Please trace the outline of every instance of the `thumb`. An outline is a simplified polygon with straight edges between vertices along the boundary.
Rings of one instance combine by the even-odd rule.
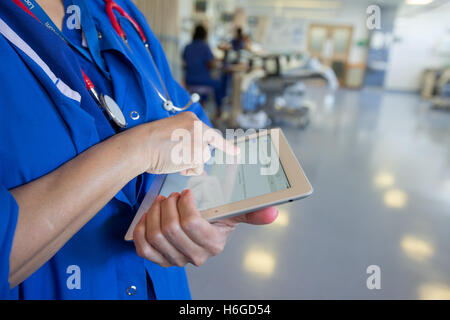
[[[272,223],[277,218],[278,214],[278,210],[274,207],[269,207],[254,212],[230,218],[231,222],[236,224],[239,223],[245,223],[255,225],[264,225]]]

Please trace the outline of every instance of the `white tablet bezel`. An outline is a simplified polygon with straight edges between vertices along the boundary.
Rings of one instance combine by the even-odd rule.
[[[313,189],[304,172],[281,129],[276,128],[249,135],[244,136],[237,139],[237,143],[246,139],[254,139],[266,135],[271,135],[271,140],[279,156],[280,162],[291,188],[239,201],[213,208],[201,211],[203,217],[210,221],[214,221],[254,211],[266,207],[304,198],[312,194]]]
[[[238,143],[246,139],[254,139],[266,135],[271,135],[271,140],[279,156],[280,162],[291,188],[243,200],[201,211],[202,216],[209,221],[214,221],[251,212],[266,207],[276,205],[304,198],[312,194],[313,189],[306,176],[301,166],[291,148],[281,129],[270,129],[253,134],[240,137],[235,141]],[[125,236],[125,240],[133,240],[133,232],[135,227],[143,215],[150,207],[156,197],[159,193],[165,180],[166,175],[158,175],[155,178]]]

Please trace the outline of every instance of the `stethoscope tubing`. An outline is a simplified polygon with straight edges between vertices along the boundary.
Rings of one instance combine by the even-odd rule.
[[[125,32],[119,22],[114,12],[115,11],[130,22],[133,27],[138,34],[150,57],[150,59],[155,70],[159,81],[164,91],[165,96],[159,91],[155,83],[150,79],[151,84],[163,102],[163,107],[166,111],[173,112],[180,112],[189,108],[192,104],[197,102],[200,100],[200,96],[194,93],[188,103],[183,107],[178,107],[174,105],[171,98],[164,81],[163,80],[155,61],[146,36],[142,28],[136,20],[134,19],[122,8],[113,0],[104,0],[105,4],[105,9],[111,24],[113,28],[126,45],[130,51],[132,51]]]

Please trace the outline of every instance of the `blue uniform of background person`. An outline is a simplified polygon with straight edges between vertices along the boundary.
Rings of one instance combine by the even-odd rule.
[[[206,29],[200,25],[195,28],[195,30],[192,43],[186,46],[183,52],[183,59],[185,66],[185,81],[188,86],[205,86],[210,87],[214,90],[215,102],[218,109],[221,108],[223,99],[225,94],[225,89],[222,81],[212,78],[210,70],[211,65],[214,61],[214,56],[209,46],[206,41],[207,36]]]
[[[151,84],[150,78],[158,84],[157,75],[148,54],[139,37],[127,20],[119,18],[133,50],[132,55],[112,27],[104,9],[104,0],[85,1],[101,34],[100,45],[102,53],[112,78],[111,83],[101,71],[39,22],[10,1],[0,1],[0,84],[0,298],[7,299],[153,299],[182,299],[191,298],[184,269],[177,267],[163,268],[138,256],[133,243],[123,241],[124,235],[142,199],[152,180],[152,176],[148,174],[136,178],[123,188],[111,201],[46,263],[20,285],[10,290],[8,281],[10,252],[18,216],[18,206],[9,190],[34,180],[52,171],[90,147],[116,133],[87,92],[81,73],[81,67],[91,79],[99,91],[112,96],[122,109],[130,128],[146,122],[168,117],[169,113],[161,107],[161,101]],[[150,29],[143,15],[129,0],[116,0],[143,28],[149,40],[151,49],[171,97],[176,105],[185,105],[189,99],[187,92],[173,79],[162,48]],[[81,273],[81,288],[77,289],[67,285],[72,265],[79,266]],[[24,52],[30,49],[47,65],[49,70],[59,79],[55,84],[34,59]],[[76,29],[69,30],[67,20],[70,15],[66,14],[63,32],[75,42],[81,44],[81,31]],[[207,117],[198,103],[189,108],[201,119],[209,125]],[[136,110],[140,116],[138,120],[132,120],[129,114]],[[132,286],[136,288],[135,295],[128,295],[126,290]],[[66,9],[73,3],[68,0],[64,2]]]

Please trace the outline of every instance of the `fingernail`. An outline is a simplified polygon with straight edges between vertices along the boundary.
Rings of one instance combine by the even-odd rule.
[[[186,189],[182,191],[181,195],[184,196],[189,192],[189,189]]]

